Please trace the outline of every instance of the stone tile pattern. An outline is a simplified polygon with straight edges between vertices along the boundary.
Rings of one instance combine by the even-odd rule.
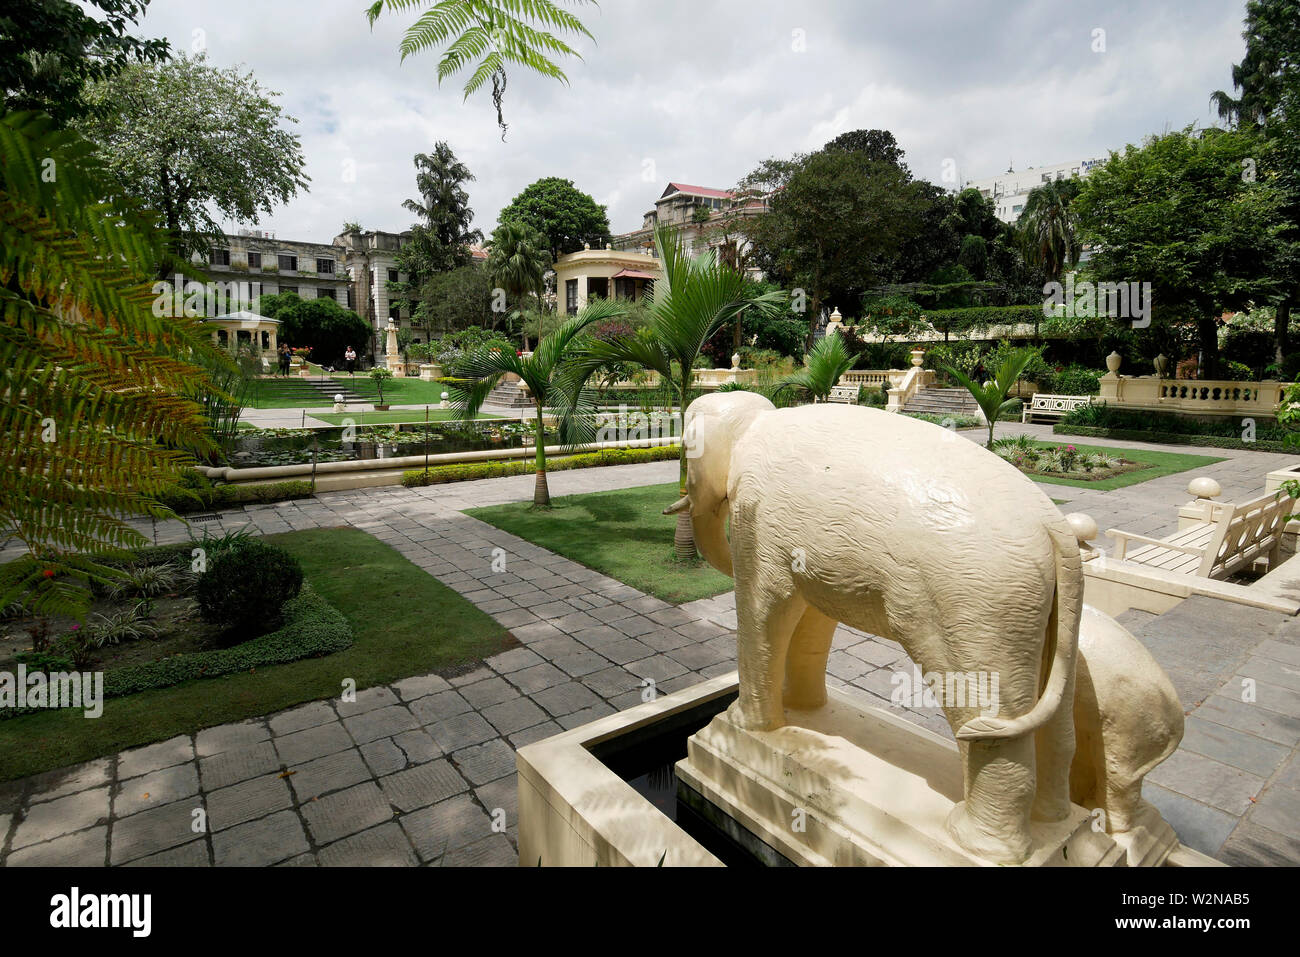
[[[262,533],[350,525],[377,536],[510,629],[521,644],[464,674],[419,676],[360,692],[354,701],[320,701],[0,786],[0,865],[510,865],[516,863],[515,748],[641,702],[649,689],[666,694],[735,668],[733,594],[676,607],[460,513],[462,508],[531,498],[530,475],[416,490],[380,488],[320,494],[316,499],[226,512],[220,525]],[[1233,862],[1300,863],[1300,768],[1295,755],[1300,726],[1300,622],[1261,621],[1248,637],[1239,624],[1218,627],[1237,647],[1207,644],[1193,656],[1161,637],[1188,624],[1144,620],[1141,635],[1190,700],[1187,739],[1178,753],[1148,781],[1147,792],[1190,844]],[[1189,475],[1175,475],[1109,494],[1052,485],[1048,493],[1110,525],[1159,534],[1173,529]],[[894,643],[841,626],[828,663],[828,682],[888,703],[895,670],[911,664]],[[672,481],[677,465],[669,462],[558,473],[551,478],[553,495]],[[1227,453],[1229,460],[1205,470],[1235,495],[1242,473],[1260,476],[1283,458],[1262,453]],[[903,710],[906,717],[947,736],[950,732],[938,710]],[[160,523],[153,538],[160,544],[188,540],[183,525]],[[1239,702],[1242,678],[1255,679],[1257,702]],[[493,569],[494,549],[504,551],[505,571]]]

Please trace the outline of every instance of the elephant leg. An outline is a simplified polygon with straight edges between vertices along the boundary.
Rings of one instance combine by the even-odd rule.
[[[786,707],[808,711],[826,704],[826,666],[834,633],[839,622],[809,605],[796,625],[788,653],[785,670],[786,683],[784,699]]]
[[[1018,738],[981,740],[960,743],[965,771],[964,801],[954,809],[948,820],[948,828],[961,846],[1000,865],[1023,863],[1031,848],[1029,821],[1035,791],[1034,742],[1032,736],[1026,735]]]
[[[772,730],[784,726],[783,689],[788,648],[795,628],[808,605],[794,590],[792,581],[785,583],[773,580],[773,576],[760,573],[756,580],[738,577],[736,590],[738,623],[737,636],[737,652],[739,679],[739,698],[730,710],[738,725],[749,730]]]
[[[1055,715],[1035,733],[1037,780],[1032,815],[1035,820],[1050,821],[1065,820],[1071,814],[1070,784],[1070,771],[1076,745],[1073,709],[1074,683],[1072,678],[1066,688],[1065,696]]]

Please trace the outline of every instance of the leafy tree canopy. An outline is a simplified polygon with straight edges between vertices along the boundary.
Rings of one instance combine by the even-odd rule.
[[[260,214],[268,214],[308,185],[299,137],[281,128],[281,121],[296,123],[273,101],[279,94],[263,89],[250,72],[213,67],[200,55],[180,57],[162,64],[132,64],[111,80],[96,82],[86,93],[94,112],[79,124],[88,137],[99,145],[106,164],[121,190],[156,210],[162,225],[172,233],[175,254],[204,253],[212,242],[220,242],[222,231],[212,212],[239,223],[256,222]]]
[[[547,177],[532,183],[498,214],[498,222],[523,222],[544,235],[553,261],[564,254],[581,250],[587,242],[595,249],[610,240],[610,229],[605,207],[596,203],[592,197],[576,188],[573,181],[557,177]]]
[[[34,3],[8,4],[0,16],[0,90],[3,94],[3,111],[34,110],[47,112],[60,126],[83,117],[90,106],[82,96],[85,84],[109,79],[131,64],[159,62],[169,57],[168,41],[160,39],[143,40],[128,34],[146,11],[149,0],[90,0],[80,5],[67,0],[40,0]]]
[[[294,347],[308,346],[312,349],[311,360],[319,364],[341,366],[346,348],[350,345],[359,352],[367,351],[371,338],[371,327],[356,313],[343,307],[333,298],[302,299],[293,291],[260,297],[258,301],[258,313],[281,322],[279,341]]]

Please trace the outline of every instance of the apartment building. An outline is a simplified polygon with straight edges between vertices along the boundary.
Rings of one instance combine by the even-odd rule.
[[[1004,222],[1013,224],[1023,211],[1029,192],[1044,183],[1054,180],[1086,176],[1089,171],[1105,160],[1093,158],[1036,167],[1029,167],[1019,172],[1010,167],[1005,173],[995,176],[966,182],[962,188],[976,188],[984,197],[994,199],[996,216]]]

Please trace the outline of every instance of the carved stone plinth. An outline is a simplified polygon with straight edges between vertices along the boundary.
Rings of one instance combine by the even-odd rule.
[[[787,726],[769,733],[739,729],[726,711],[688,740],[688,756],[676,765],[680,782],[784,858],[799,865],[989,866],[990,862],[958,846],[944,825],[962,798],[962,767],[956,744],[883,709],[870,706],[831,688],[827,705],[814,711],[786,711]],[[1127,853],[1107,834],[1094,830],[1089,812],[1075,805],[1067,821],[1032,823],[1033,848],[1025,866],[1123,866]]]

